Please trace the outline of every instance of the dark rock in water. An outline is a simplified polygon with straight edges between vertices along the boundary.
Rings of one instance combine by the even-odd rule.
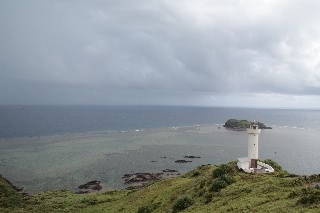
[[[90,188],[93,190],[101,190],[102,188],[103,187],[99,184],[97,184],[92,187]]]
[[[179,172],[177,170],[165,169],[166,170],[162,170],[162,172],[167,172],[165,173],[169,172],[170,173],[175,172]]]
[[[195,159],[196,158],[202,158],[199,156],[182,156],[185,158]]]
[[[270,127],[268,127],[264,124],[260,122],[257,123],[259,127],[259,129],[273,129]]]
[[[166,157],[159,157],[162,158],[168,158]]]
[[[103,189],[101,188],[103,187],[99,184],[102,182],[95,180],[93,181],[91,181],[85,184],[79,186],[78,188],[81,189],[86,189],[95,191]]]
[[[156,161],[152,160],[154,161],[149,161],[152,162],[158,162]]]
[[[193,161],[181,160],[176,160],[175,163],[186,163],[191,162]]]
[[[122,178],[124,179],[129,178],[133,175],[129,174],[125,174]]]
[[[163,174],[164,173],[136,173],[132,174],[126,174],[122,177],[125,181],[125,184],[138,183],[143,183],[160,179]]]

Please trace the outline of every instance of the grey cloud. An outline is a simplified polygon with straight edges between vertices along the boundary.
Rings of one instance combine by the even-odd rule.
[[[248,95],[255,99],[256,94],[319,96],[320,87],[320,40],[319,15],[317,11],[320,7],[319,1],[265,1],[261,2],[251,1],[238,2],[232,1],[120,1],[51,1],[8,1],[0,3],[0,34],[1,104],[91,104],[192,104],[196,102],[200,105],[218,104],[210,97],[234,96],[244,100]],[[222,101],[228,98],[217,98]]]

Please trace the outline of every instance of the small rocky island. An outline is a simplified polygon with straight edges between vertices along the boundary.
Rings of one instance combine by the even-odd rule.
[[[246,120],[230,119],[228,120],[227,120],[223,126],[230,129],[237,131],[247,131],[245,130],[250,127],[251,121]],[[259,129],[273,129],[270,127],[268,127],[264,124],[260,122],[257,122]]]

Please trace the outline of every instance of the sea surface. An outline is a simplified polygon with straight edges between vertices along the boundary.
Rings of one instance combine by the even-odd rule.
[[[230,131],[221,126],[230,118],[253,120],[258,120],[273,128],[272,130],[263,130],[259,137],[259,159],[271,158],[279,162],[282,167],[292,173],[301,174],[309,174],[320,173],[319,155],[320,145],[320,110],[221,108],[205,107],[107,106],[0,106],[0,173],[15,184],[22,187],[29,193],[36,193],[46,190],[67,188],[75,191],[79,185],[92,180],[102,180],[104,190],[109,190],[127,187],[121,177],[126,173],[137,172],[160,172],[164,169],[176,169],[182,174],[202,164],[215,164],[224,163],[247,155],[247,132]],[[202,156],[198,159],[192,159],[191,163],[179,164],[173,161],[181,159],[186,155]]]

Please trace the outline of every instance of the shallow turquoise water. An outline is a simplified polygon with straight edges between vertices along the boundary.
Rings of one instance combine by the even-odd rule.
[[[16,185],[24,187],[26,192],[33,193],[51,189],[59,189],[63,188],[76,189],[80,184],[97,179],[102,181],[104,189],[126,188],[121,178],[125,173],[136,172],[159,172],[164,169],[175,169],[182,173],[204,164],[217,164],[235,160],[239,157],[247,156],[247,132],[230,131],[216,125],[193,125],[195,126],[171,127],[156,129],[145,129],[125,131],[107,131],[91,132],[32,137],[24,137],[5,139],[0,139],[0,173],[12,181]],[[274,126],[273,130],[263,130],[259,137],[259,155],[260,159],[271,158],[277,161],[290,172],[300,174],[320,173],[320,166],[317,161],[319,156],[320,145],[319,141],[320,131],[312,129],[305,129],[289,127]],[[198,159],[193,159],[191,163],[183,164],[173,163],[178,159],[183,159],[183,155],[196,155],[202,158]]]

